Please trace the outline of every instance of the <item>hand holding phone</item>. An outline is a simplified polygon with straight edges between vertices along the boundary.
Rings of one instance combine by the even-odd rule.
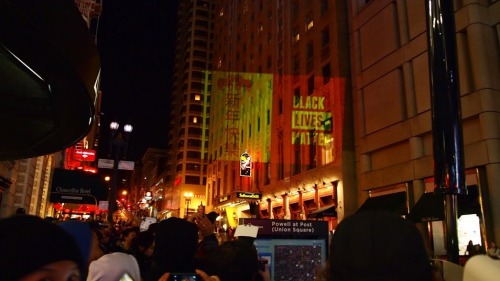
[[[194,273],[170,273],[170,277],[169,277],[168,281],[198,281],[202,280],[198,274]]]

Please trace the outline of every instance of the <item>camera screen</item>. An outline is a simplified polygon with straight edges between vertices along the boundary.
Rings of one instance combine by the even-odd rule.
[[[264,260],[268,262],[272,280],[311,280],[316,276],[319,269],[323,268],[326,261],[326,241],[323,239],[257,239],[254,243],[259,255],[259,259]]]
[[[202,279],[195,273],[171,273],[169,280],[170,281],[198,281]]]

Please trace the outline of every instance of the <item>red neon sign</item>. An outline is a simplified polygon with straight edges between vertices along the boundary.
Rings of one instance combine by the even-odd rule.
[[[96,153],[96,151],[94,150],[80,149],[76,149],[74,152],[73,157],[75,160],[80,161],[95,161]]]

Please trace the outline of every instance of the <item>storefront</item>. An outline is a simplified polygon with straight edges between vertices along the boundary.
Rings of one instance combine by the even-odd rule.
[[[256,202],[260,202],[262,198],[262,193],[248,192],[236,191],[221,197],[217,198],[217,204],[214,208],[214,211],[218,213],[220,217],[218,221],[220,222],[220,227],[226,229],[226,230],[230,227],[236,227],[238,222],[238,218],[262,218],[261,214],[260,205]]]
[[[55,215],[59,216],[63,216],[71,218],[90,218],[99,219],[99,215],[106,211],[99,208],[99,203],[107,200],[108,192],[104,179],[100,179],[99,175],[76,170],[55,169],[53,175],[49,201],[53,203],[53,207],[56,211]]]

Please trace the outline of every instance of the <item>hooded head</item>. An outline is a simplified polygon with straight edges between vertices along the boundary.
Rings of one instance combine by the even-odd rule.
[[[139,281],[141,280],[140,270],[137,261],[134,256],[125,253],[119,252],[104,255],[98,259],[90,263],[87,281],[96,281],[119,280],[126,274],[134,280]]]
[[[333,236],[330,251],[329,263],[331,280],[339,281],[348,280],[385,280],[390,281],[395,280],[420,281],[431,280],[431,268],[421,234],[414,224],[394,214],[383,211],[367,210],[348,217],[339,224]]]
[[[88,261],[89,259],[92,242],[92,231],[89,224],[85,222],[74,220],[67,220],[69,221],[62,222],[58,225],[74,238],[78,245],[84,261]]]
[[[0,280],[5,281],[14,281],[19,279],[38,270],[41,267],[55,262],[64,261],[73,261],[79,266],[80,272],[83,272],[85,265],[78,247],[73,238],[60,227],[39,217],[28,215],[23,216],[15,216],[0,220]]]

